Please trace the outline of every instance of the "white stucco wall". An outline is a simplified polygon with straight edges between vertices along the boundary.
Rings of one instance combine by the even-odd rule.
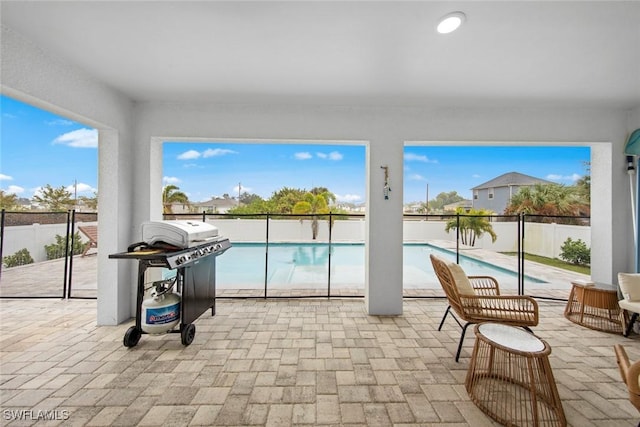
[[[628,130],[639,114],[617,109],[545,108],[527,104],[527,100],[518,101],[518,107],[467,106],[396,107],[392,106],[358,107],[303,105],[244,105],[135,103],[79,70],[45,53],[9,30],[2,29],[2,92],[100,129],[99,169],[100,241],[98,324],[116,324],[134,314],[129,283],[133,276],[131,263],[106,259],[108,254],[122,250],[137,237],[138,226],[142,221],[160,218],[162,140],[196,139],[296,141],[349,141],[367,146],[366,303],[369,314],[400,314],[402,310],[402,225],[403,151],[405,144],[451,144],[588,143],[592,148],[592,211],[593,279],[612,283],[618,271],[630,271],[633,260],[628,256],[632,247],[628,182],[623,146]],[[389,201],[382,198],[383,175],[381,165],[389,166],[392,191]]]
[[[132,307],[129,295],[133,266],[129,263],[108,260],[108,254],[122,250],[131,237],[133,227],[131,219],[132,201],[131,182],[133,163],[131,152],[134,122],[132,101],[84,72],[47,53],[18,34],[3,26],[1,31],[0,86],[2,93],[43,109],[74,120],[99,130],[99,154],[98,189],[100,212],[99,234],[101,250],[98,255],[98,305],[97,320],[99,324],[117,324],[131,317]]]

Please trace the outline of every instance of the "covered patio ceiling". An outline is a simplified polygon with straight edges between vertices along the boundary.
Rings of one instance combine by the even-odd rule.
[[[640,106],[640,1],[582,2],[475,2],[428,1],[346,2],[102,1],[1,1],[2,24],[30,40],[53,55],[81,69],[136,101],[242,103],[277,104],[387,105],[409,106],[420,105],[521,105],[560,106],[573,105],[630,109]],[[439,19],[451,11],[464,11],[467,20],[459,31],[443,36],[434,31]]]

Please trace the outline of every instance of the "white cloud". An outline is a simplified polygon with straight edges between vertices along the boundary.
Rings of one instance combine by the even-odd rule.
[[[334,161],[338,161],[343,159],[343,155],[340,153],[336,151],[332,151],[334,152],[329,153],[329,159]]]
[[[86,193],[94,193],[98,190],[92,187],[88,184],[82,183],[78,183],[74,185],[70,185],[65,188],[65,190],[71,193],[73,195],[77,190],[77,194]]]
[[[200,152],[199,152],[195,150],[189,150],[185,152],[179,155],[178,155],[177,159],[180,160],[191,160],[199,158],[201,156]]]
[[[412,174],[407,177],[408,180],[415,181],[425,181],[426,179],[426,178],[419,174]]]
[[[46,121],[45,124],[52,126],[70,126],[74,124],[74,122],[69,120],[63,119],[55,119],[57,120]]]
[[[174,177],[165,176],[164,178],[163,176],[163,182],[167,184],[176,184],[181,182],[180,178]]]
[[[237,154],[238,152],[228,149],[215,148],[217,149],[207,149],[202,152],[195,150],[189,150],[177,156],[177,160],[193,160],[201,158],[205,158],[222,156],[230,154]]]
[[[5,193],[9,194],[13,194],[18,195],[24,192],[26,190],[25,189],[19,186],[14,185],[10,185],[5,191]]]
[[[427,156],[423,155],[419,155],[414,153],[405,153],[404,156],[405,161],[416,161],[428,163],[438,163],[437,160],[430,160]]]
[[[250,193],[254,190],[250,187],[249,187],[239,184],[241,185],[234,186],[232,192],[233,190],[233,195],[237,195],[240,189],[240,193]]]
[[[10,175],[5,175],[0,173],[0,180],[13,180],[13,177],[9,176]]]
[[[98,131],[94,129],[81,128],[58,136],[53,142],[53,144],[60,144],[76,148],[96,148],[98,145]]]
[[[339,201],[353,203],[357,202],[362,200],[362,197],[358,195],[353,194],[349,194],[341,195],[336,194],[336,200]]]
[[[333,151],[328,154],[320,152],[316,152],[316,156],[322,159],[326,159],[336,161],[342,160],[343,159],[343,155],[337,151]]]
[[[308,152],[297,152],[299,153],[295,153],[294,156],[297,160],[307,160],[312,158],[313,156]]]
[[[215,149],[208,149],[203,152],[202,155],[204,158],[222,156],[229,154],[237,154],[238,152],[229,149],[225,149],[217,148]]]

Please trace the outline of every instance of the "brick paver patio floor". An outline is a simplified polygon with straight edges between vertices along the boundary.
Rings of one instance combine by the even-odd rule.
[[[460,330],[450,319],[440,333],[436,329],[446,306],[445,300],[405,300],[401,316],[367,316],[363,299],[247,300],[218,300],[216,317],[206,313],[195,322],[197,330],[193,344],[184,348],[178,335],[143,336],[136,348],[126,349],[121,342],[130,322],[117,326],[96,326],[96,300],[0,300],[0,401],[2,425],[32,425],[46,416],[57,418],[36,425],[93,426],[122,425],[159,426],[218,425],[399,425],[491,426],[495,424],[471,402],[464,386],[474,335],[470,328],[459,363],[453,361]],[[613,344],[623,343],[633,361],[640,358],[640,338],[603,333],[576,325],[563,318],[563,302],[540,301],[540,324],[533,331],[552,346],[550,359],[569,426],[636,426],[640,413],[629,403],[616,366]]]

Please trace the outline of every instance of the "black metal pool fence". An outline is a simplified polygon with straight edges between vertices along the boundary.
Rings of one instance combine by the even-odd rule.
[[[87,297],[87,292],[74,291],[74,260],[79,258],[77,247],[87,243],[79,242],[78,223],[98,222],[98,214],[79,212],[72,210],[65,212],[27,212],[2,210],[0,220],[0,298],[28,298],[95,299],[97,292]],[[235,298],[270,298],[363,297],[359,294],[332,293],[331,284],[331,246],[334,242],[332,233],[334,221],[361,219],[365,218],[364,214],[329,213],[325,214],[288,214],[274,213],[252,214],[231,214],[202,212],[195,214],[164,214],[164,220],[193,220],[215,222],[216,219],[251,219],[264,221],[264,235],[251,241],[265,244],[265,254],[264,288],[261,295],[239,296]],[[326,244],[328,248],[327,282],[325,293],[310,292],[306,294],[299,292],[287,296],[270,295],[267,284],[269,273],[269,243],[282,242],[270,235],[270,225],[272,220],[309,220],[328,224],[328,238],[323,241],[312,240],[317,244]],[[21,288],[12,287],[10,293],[4,292],[3,273],[15,268],[23,268],[31,263],[29,254],[22,251],[22,257],[15,253],[5,255],[5,240],[13,227],[34,225],[35,224],[58,224],[64,226],[65,232],[61,235],[55,235],[59,249],[57,255],[62,261],[55,271],[48,271],[48,276],[59,283],[47,292],[41,293],[26,292],[27,287]],[[450,230],[455,230],[455,246],[456,262],[460,262],[460,252],[464,242],[463,234],[466,227],[474,227],[473,223],[465,225],[465,221],[483,221],[481,228],[493,223],[511,223],[516,230],[517,284],[517,295],[527,295],[525,287],[525,253],[524,249],[526,223],[552,223],[590,226],[590,217],[530,215],[526,214],[512,215],[490,215],[482,216],[458,213],[454,214],[404,214],[405,227],[408,221],[446,221]],[[444,296],[405,295],[412,298],[443,298]],[[538,296],[539,298],[562,299],[546,296]]]

